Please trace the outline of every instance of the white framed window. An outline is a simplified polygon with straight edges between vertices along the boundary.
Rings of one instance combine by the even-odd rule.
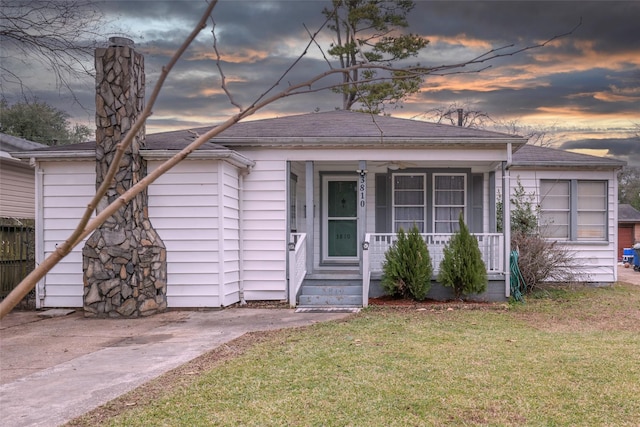
[[[434,233],[453,233],[459,230],[459,218],[461,213],[466,222],[465,211],[465,206],[467,182],[467,175],[462,173],[458,174],[453,174],[433,173],[433,205]]]
[[[607,183],[603,181],[577,181],[577,225],[576,236],[577,240],[607,240],[606,226],[607,222]]]
[[[608,198],[606,181],[570,180],[540,180],[540,214],[541,230],[544,237],[562,240],[579,241],[607,241]]]
[[[291,172],[289,183],[289,200],[290,204],[289,209],[289,213],[290,231],[294,233],[297,232],[297,179],[297,175]]]
[[[541,196],[540,205],[540,218],[541,232],[544,237],[564,240],[568,240],[570,236],[570,181],[562,181],[542,180],[540,183],[540,192]]]
[[[426,217],[426,174],[422,173],[393,173],[392,186],[393,210],[392,214],[393,230],[395,233],[401,228],[408,232],[415,225],[421,233],[425,233]]]

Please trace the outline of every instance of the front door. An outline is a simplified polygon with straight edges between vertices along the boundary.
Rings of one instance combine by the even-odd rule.
[[[358,263],[358,257],[357,181],[357,176],[323,176],[323,204],[322,245],[323,263]]]

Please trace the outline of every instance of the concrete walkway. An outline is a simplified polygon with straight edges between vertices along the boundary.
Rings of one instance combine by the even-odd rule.
[[[11,312],[0,324],[0,414],[3,426],[57,426],[85,413],[127,392],[152,379],[248,332],[296,327],[347,317],[346,313],[296,313],[289,309],[234,308],[208,312],[172,311],[143,319],[89,319],[78,313],[52,312],[61,316],[40,317],[48,312]]]

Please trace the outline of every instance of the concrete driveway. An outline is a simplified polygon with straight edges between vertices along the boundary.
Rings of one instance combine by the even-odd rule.
[[[127,392],[152,379],[248,332],[296,327],[347,317],[349,313],[297,313],[289,309],[276,309],[232,308],[213,311],[172,311],[142,319],[99,319],[85,318],[81,312],[67,313],[63,311],[50,310],[43,312],[12,312],[0,322],[0,411],[3,426],[57,426],[85,413]]]
[[[618,265],[618,279],[619,281],[636,285],[640,285],[640,272],[634,271],[633,266],[626,268],[622,265]]]

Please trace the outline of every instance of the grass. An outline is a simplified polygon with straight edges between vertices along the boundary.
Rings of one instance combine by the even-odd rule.
[[[585,425],[638,426],[640,407],[640,286],[618,285],[611,288],[586,288],[567,290],[552,290],[528,299],[525,305],[497,305],[481,309],[465,306],[426,308],[370,308],[344,322],[318,324],[308,328],[270,333],[236,357],[225,358],[209,367],[201,374],[180,381],[141,406],[123,409],[142,389],[122,398],[115,417],[101,420],[101,424],[116,425],[321,426],[491,425],[572,426]],[[75,425],[92,424],[92,418],[76,420]]]

